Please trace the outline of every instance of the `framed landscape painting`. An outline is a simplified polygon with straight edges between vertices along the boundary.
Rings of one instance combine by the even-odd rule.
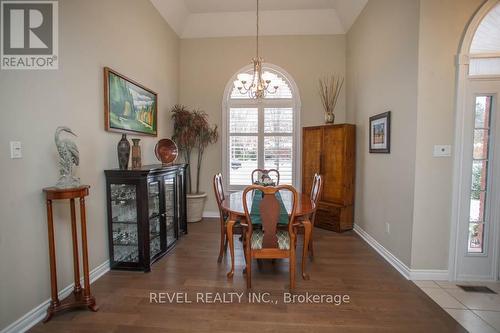
[[[143,86],[107,67],[104,67],[104,79],[105,117],[105,125],[107,131],[122,132],[127,132],[153,136],[157,136],[157,94],[151,90]]]
[[[390,153],[391,135],[391,111],[385,113],[379,114],[375,116],[370,117],[369,122],[369,153]]]

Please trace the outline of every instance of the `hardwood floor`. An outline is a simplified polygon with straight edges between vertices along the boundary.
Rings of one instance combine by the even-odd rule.
[[[277,304],[248,303],[244,295],[242,303],[224,304],[204,304],[196,301],[196,293],[219,292],[246,292],[243,273],[244,261],[240,242],[236,241],[236,271],[233,280],[228,280],[225,275],[229,268],[229,260],[225,257],[221,264],[217,264],[219,225],[213,220],[206,220],[201,223],[189,225],[189,232],[167,256],[153,266],[151,273],[114,271],[109,272],[91,286],[100,308],[99,312],[75,311],[59,315],[46,324],[38,324],[29,332],[152,332],[329,332],[466,332],[463,328],[412,282],[405,279],[353,232],[339,234],[319,229],[315,229],[315,261],[307,263],[311,279],[304,282],[297,273],[297,287],[294,294],[303,295],[307,292],[316,294],[349,295],[350,303],[337,306],[330,304],[285,304],[282,299],[288,284],[288,261],[264,262],[260,268],[255,263],[252,270],[253,292],[269,292]],[[189,304],[162,304],[150,303],[150,292],[186,292],[193,303]]]

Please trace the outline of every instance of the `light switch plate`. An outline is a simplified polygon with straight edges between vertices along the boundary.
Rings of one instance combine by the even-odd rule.
[[[451,155],[451,145],[434,145],[433,156],[436,157],[450,157]]]
[[[10,144],[11,159],[21,159],[22,157],[22,146],[21,142],[17,141],[11,141]]]

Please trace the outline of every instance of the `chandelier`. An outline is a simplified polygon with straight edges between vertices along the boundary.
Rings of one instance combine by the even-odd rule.
[[[262,67],[263,59],[259,54],[259,0],[256,0],[257,4],[256,16],[257,20],[256,29],[256,57],[252,59],[253,65],[253,74],[248,74],[244,73],[238,74],[237,80],[233,82],[235,86],[242,95],[247,95],[251,98],[258,99],[264,98],[267,94],[274,94],[278,91],[279,85],[272,85],[271,77],[265,77]]]

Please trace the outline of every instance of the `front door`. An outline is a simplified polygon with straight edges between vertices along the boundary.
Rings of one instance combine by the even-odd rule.
[[[465,134],[463,150],[464,159],[462,166],[464,173],[463,185],[461,190],[460,221],[460,245],[458,254],[457,280],[496,280],[499,276],[500,192],[500,91],[500,81],[476,79],[468,81],[468,97],[467,104],[470,111],[466,114],[465,127],[469,129]]]

